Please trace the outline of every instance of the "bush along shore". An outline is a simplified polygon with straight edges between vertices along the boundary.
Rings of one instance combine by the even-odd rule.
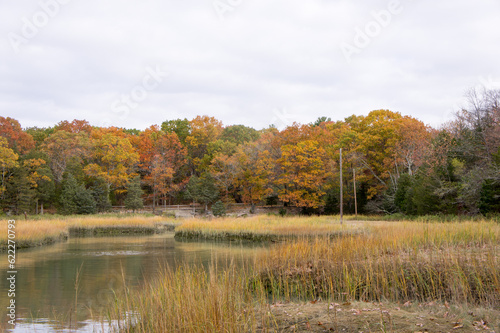
[[[166,268],[140,291],[125,290],[109,308],[107,318],[118,331],[127,332],[177,331],[188,332],[214,332],[343,331],[349,332],[370,331],[395,332],[456,331],[496,331],[500,328],[500,226],[497,222],[479,221],[445,223],[411,222],[387,222],[345,223],[342,228],[360,231],[336,238],[313,236],[311,229],[306,235],[272,245],[269,250],[259,253],[253,262],[242,268],[231,265],[223,270],[212,267],[207,271],[199,267],[186,267],[176,270]],[[238,220],[211,221],[212,230],[204,224],[205,232],[234,232],[244,229]],[[284,219],[279,222],[263,219],[250,221],[259,224],[280,224],[287,233],[302,222]],[[227,223],[228,230],[224,231],[218,222]],[[190,229],[201,221],[192,221]],[[324,221],[316,221],[318,230]]]

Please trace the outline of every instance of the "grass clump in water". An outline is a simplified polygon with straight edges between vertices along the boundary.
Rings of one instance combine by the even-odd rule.
[[[152,281],[139,292],[130,293],[126,290],[126,295],[116,300],[115,304],[108,312],[109,323],[115,323],[115,331],[124,332],[253,332],[258,325],[257,319],[259,306],[254,306],[258,301],[255,296],[246,286],[246,279],[244,271],[235,270],[235,265],[231,264],[225,271],[219,271],[212,264],[208,270],[200,266],[182,266],[174,270],[168,267],[161,270],[156,278]]]
[[[289,238],[323,236],[333,237],[361,232],[361,224],[352,222],[341,225],[335,220],[330,217],[280,217],[260,215],[248,218],[224,218],[208,220],[204,219],[189,219],[182,223],[176,230],[176,237],[180,238],[203,239],[226,239],[231,240],[236,239],[260,241],[276,240]]]
[[[68,238],[71,233],[87,235],[106,234],[110,235],[128,233],[153,233],[171,229],[172,223],[165,223],[163,218],[155,216],[142,216],[136,215],[116,218],[117,213],[111,215],[99,215],[83,217],[81,216],[71,216],[65,217],[33,220],[15,219],[15,234],[16,248],[27,248],[51,244]],[[0,251],[4,251],[7,249],[8,241],[7,223],[2,223],[3,230],[0,236]]]

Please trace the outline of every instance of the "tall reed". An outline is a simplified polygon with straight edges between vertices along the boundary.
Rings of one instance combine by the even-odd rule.
[[[121,332],[253,332],[259,326],[258,318],[264,318],[258,314],[260,307],[253,304],[259,304],[259,300],[256,295],[247,288],[247,280],[245,272],[237,269],[234,264],[230,264],[225,270],[218,270],[213,264],[207,270],[200,265],[196,266],[181,266],[175,270],[169,267],[163,268],[155,279],[148,284],[143,290],[129,294],[116,299],[115,305],[108,314],[111,323],[115,323],[114,330]]]
[[[270,295],[275,298],[293,299],[298,298],[312,299],[320,296],[339,299],[407,301],[412,300],[426,301],[433,300],[443,300],[489,306],[500,306],[500,226],[494,223],[474,222],[443,224],[413,223],[385,223],[367,227],[370,232],[363,234],[350,236],[335,240],[324,238],[304,239],[274,247],[268,254],[260,255],[255,262],[258,278],[263,280]]]

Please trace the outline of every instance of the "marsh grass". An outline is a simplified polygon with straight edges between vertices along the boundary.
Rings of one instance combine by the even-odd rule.
[[[250,291],[247,287],[247,278],[244,270],[236,269],[235,264],[231,264],[224,270],[220,270],[212,264],[208,270],[200,266],[182,266],[175,269],[164,267],[153,280],[142,291],[130,293],[126,290],[127,296],[116,300],[107,313],[109,323],[114,326],[115,331],[124,332],[252,332],[259,324],[258,320],[264,319],[260,311],[259,300],[256,293]]]
[[[250,267],[240,270],[231,265],[225,270],[210,269],[206,271],[199,267],[185,267],[176,271],[165,269],[143,290],[132,292],[127,299],[117,299],[109,315],[110,320],[120,318],[121,325],[117,330],[125,332],[176,331],[190,332],[283,331],[323,331],[328,327],[333,330],[343,327],[376,328],[385,331],[406,331],[423,323],[427,325],[450,325],[450,331],[458,321],[477,328],[498,315],[500,304],[500,225],[489,221],[448,223],[408,222],[379,222],[353,223],[354,233],[348,233],[339,238],[317,237],[318,230],[329,232],[343,230],[340,226],[327,227],[327,219],[260,219],[252,218],[243,220],[189,221],[180,228],[213,233],[240,233],[257,232],[266,226],[266,231],[288,235],[304,231],[306,237],[296,237],[274,245],[267,251],[259,252]],[[407,304],[421,304],[416,309],[407,308]],[[472,309],[462,313],[451,308]],[[125,314],[135,313],[133,321]],[[352,311],[361,315],[352,317]],[[370,306],[379,310],[371,312]]]
[[[423,302],[434,300],[485,306],[500,306],[500,225],[490,222],[473,222],[438,224],[411,222],[402,223],[382,223],[366,226],[369,232],[336,240],[321,238],[300,240],[273,247],[270,252],[257,258],[255,264],[259,280],[263,280],[270,296],[274,299],[314,299],[319,297],[343,300],[386,300],[400,302],[415,300]]]
[[[236,218],[202,219],[190,219],[183,222],[180,226],[176,228],[176,237],[180,238],[197,239],[240,239],[258,241],[276,240],[289,238],[322,236],[331,237],[335,237],[362,232],[362,225],[358,223],[346,223],[341,226],[337,219],[330,217],[281,217],[262,215],[252,217],[235,219]]]
[[[102,233],[119,233],[122,231],[144,233],[149,233],[164,229],[164,218],[152,216],[151,217],[135,215],[122,217],[116,217],[117,213],[107,215],[98,215],[85,217],[77,216],[62,217],[58,219],[28,220],[20,219],[16,220],[15,229],[16,235],[15,239],[16,243],[16,248],[27,248],[50,244],[67,239],[73,229],[85,234],[95,234],[98,230]],[[2,223],[2,231],[0,237],[0,251],[5,251],[8,243],[7,223]]]

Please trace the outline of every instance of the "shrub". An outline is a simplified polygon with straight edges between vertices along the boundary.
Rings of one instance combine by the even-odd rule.
[[[219,200],[212,206],[212,209],[213,215],[218,217],[227,215],[226,214],[226,208],[223,202]]]

